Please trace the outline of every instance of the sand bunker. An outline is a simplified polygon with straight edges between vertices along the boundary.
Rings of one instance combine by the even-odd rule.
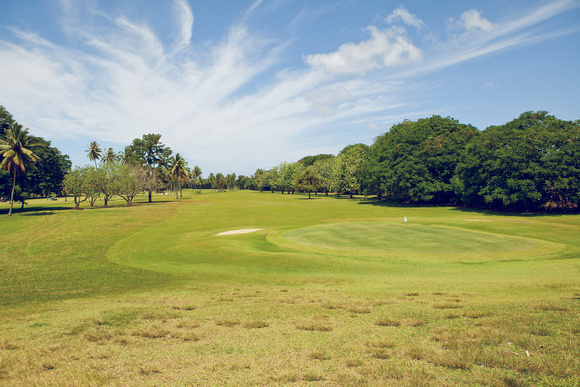
[[[256,229],[247,229],[235,230],[224,232],[217,234],[219,236],[223,235],[227,235],[244,234],[253,232],[257,231],[262,230],[262,228],[258,228]]]

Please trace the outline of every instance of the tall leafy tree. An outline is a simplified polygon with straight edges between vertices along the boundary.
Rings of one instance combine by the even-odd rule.
[[[41,159],[35,153],[43,147],[43,145],[38,138],[29,135],[28,129],[23,129],[23,126],[13,121],[4,132],[4,137],[0,146],[0,151],[2,156],[2,160],[0,167],[8,171],[12,174],[12,184],[9,214],[9,217],[12,213],[14,196],[14,191],[16,184],[16,179],[19,174],[25,174],[28,170],[32,169],[34,164]]]
[[[149,174],[153,175],[156,170],[159,176],[162,176],[164,171],[168,169],[169,165],[169,159],[172,153],[172,150],[161,142],[161,134],[146,134],[140,139],[134,139],[131,145],[130,145],[125,148],[124,155],[125,162],[145,166],[148,170]],[[152,203],[152,190],[149,188],[148,195],[148,201]]]
[[[40,196],[46,197],[53,194],[60,194],[63,190],[63,181],[64,177],[70,170],[71,166],[71,162],[68,156],[63,154],[56,148],[51,146],[51,142],[39,137],[37,139],[42,146],[37,149],[35,153],[42,161],[35,164],[35,168],[27,172],[25,177],[21,178],[17,183],[20,187],[23,197]]]
[[[86,151],[88,159],[95,162],[95,169],[97,166],[97,160],[99,160],[100,159],[103,152],[99,145],[96,141],[92,141],[89,145]]]
[[[474,206],[521,211],[532,211],[550,207],[571,208],[577,207],[580,200],[580,122],[565,121],[557,119],[545,111],[531,112],[521,113],[518,118],[500,126],[492,126],[483,131],[481,135],[468,144],[456,170],[456,188],[465,203]]]
[[[334,165],[334,170],[333,172],[335,184],[338,194],[343,193],[348,193],[351,199],[360,189],[361,185],[361,169],[365,164],[367,157],[369,147],[364,144],[356,144],[345,147],[338,155]]]
[[[371,159],[365,168],[367,172],[365,179],[364,186],[371,187],[375,190],[380,189],[388,198],[403,201],[443,204],[455,204],[458,199],[453,186],[452,181],[461,152],[470,140],[479,134],[477,129],[470,125],[461,124],[456,120],[448,117],[444,118],[435,115],[429,118],[420,119],[416,121],[405,121],[392,127],[389,131],[376,139],[369,154]]]
[[[307,167],[302,171],[300,175],[297,176],[295,184],[296,187],[299,191],[308,192],[309,198],[311,200],[311,192],[317,192],[321,185],[321,180],[312,167]]]
[[[317,159],[312,166],[315,172],[317,173],[321,180],[321,189],[325,192],[326,196],[336,188],[333,181],[333,170],[337,161],[336,157],[332,156],[334,157],[329,158],[325,158]]]

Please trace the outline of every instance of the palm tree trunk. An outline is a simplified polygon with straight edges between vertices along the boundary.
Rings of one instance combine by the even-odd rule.
[[[8,216],[11,216],[11,214],[13,207],[13,197],[14,193],[16,176],[16,172],[14,170],[13,172],[13,183],[11,192],[10,207],[9,211]]]

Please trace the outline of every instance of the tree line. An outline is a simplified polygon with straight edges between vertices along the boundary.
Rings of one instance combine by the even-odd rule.
[[[162,143],[160,134],[147,134],[135,139],[118,154],[111,148],[104,152],[95,140],[87,147],[87,157],[95,164],[72,169],[68,156],[63,155],[46,140],[31,135],[17,123],[6,109],[0,105],[0,154],[2,158],[0,177],[0,197],[10,197],[10,215],[13,202],[55,194],[73,197],[76,209],[86,200],[92,207],[97,199],[103,200],[105,207],[113,196],[122,197],[129,206],[137,194],[146,191],[150,203],[153,192],[172,190],[178,198],[182,188],[226,190],[234,188],[287,193],[301,192],[343,195],[365,195],[396,202],[441,205],[457,205],[497,210],[525,211],[578,209],[580,194],[580,120],[568,121],[560,120],[544,111],[526,112],[504,125],[490,127],[482,131],[449,117],[434,116],[413,121],[405,120],[376,138],[371,146],[356,144],[347,146],[336,155],[307,156],[294,163],[283,162],[268,170],[259,168],[252,176],[212,173],[204,179],[198,165],[190,169],[184,158]]]
[[[377,137],[371,146],[360,144],[346,146],[337,156],[329,155],[309,156],[295,163],[284,162],[269,170],[259,169],[250,177],[248,186],[254,189],[285,192],[300,191],[345,194],[351,197],[356,194],[375,195],[380,200],[389,200],[405,203],[466,206],[485,209],[515,211],[532,211],[577,209],[580,197],[580,120],[572,121],[560,120],[544,111],[530,111],[503,125],[489,127],[482,131],[449,117],[434,116],[413,121],[406,120],[391,127],[389,131]]]

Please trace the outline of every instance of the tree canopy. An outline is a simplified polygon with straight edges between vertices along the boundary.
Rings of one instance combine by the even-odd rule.
[[[442,204],[457,204],[457,198],[451,182],[462,150],[472,138],[478,135],[477,129],[470,125],[460,124],[457,120],[447,117],[433,116],[415,121],[405,121],[392,127],[389,132],[377,138],[372,146],[366,179],[367,186],[378,187],[385,197],[401,201]]]
[[[520,211],[529,211],[554,207],[571,208],[576,207],[580,200],[580,122],[565,121],[557,119],[544,111],[533,112],[529,111],[504,125],[489,127],[466,146],[457,169],[456,185],[464,203],[473,206]]]

